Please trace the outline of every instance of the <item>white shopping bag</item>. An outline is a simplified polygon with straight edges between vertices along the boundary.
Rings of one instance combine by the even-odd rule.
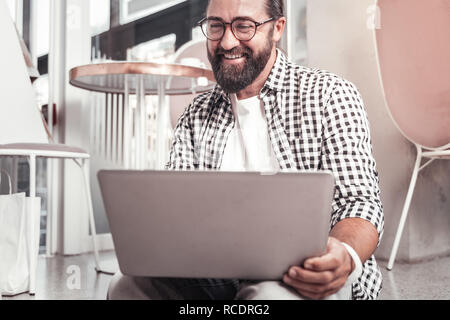
[[[19,294],[30,290],[30,284],[34,285],[34,277],[37,261],[39,246],[39,229],[40,201],[39,197],[32,198],[26,197],[24,193],[11,194],[11,183],[9,179],[10,193],[7,195],[0,195],[0,293],[5,296]]]

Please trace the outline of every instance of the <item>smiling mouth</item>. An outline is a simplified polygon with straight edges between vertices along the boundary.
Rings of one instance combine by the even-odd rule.
[[[229,60],[235,60],[243,58],[245,56],[244,54],[236,55],[225,54],[223,55],[224,59]]]

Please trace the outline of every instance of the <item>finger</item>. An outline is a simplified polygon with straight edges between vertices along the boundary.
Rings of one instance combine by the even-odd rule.
[[[288,273],[289,277],[298,281],[307,283],[324,284],[331,282],[335,280],[336,276],[335,272],[333,270],[329,271],[325,271],[319,272],[309,270],[298,267],[291,267]]]
[[[290,278],[287,274],[283,278],[283,282],[292,287],[301,293],[307,293],[306,296],[312,298],[320,298],[337,292],[344,286],[346,282],[346,278],[338,278],[331,282],[324,284],[320,284],[308,283],[300,281],[296,279]]]
[[[306,260],[304,264],[304,268],[307,269],[315,271],[321,271],[334,270],[338,268],[341,264],[341,262],[339,258],[333,253],[328,253],[324,255],[324,256],[311,258]]]

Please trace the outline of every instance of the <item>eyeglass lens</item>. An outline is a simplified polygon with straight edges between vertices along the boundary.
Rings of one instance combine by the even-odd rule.
[[[231,24],[231,28],[234,35],[240,40],[247,40],[251,39],[254,35],[256,30],[256,25],[253,21],[245,19],[236,19]],[[217,40],[221,39],[225,32],[226,27],[225,23],[219,20],[205,20],[202,25],[203,33],[211,40]]]

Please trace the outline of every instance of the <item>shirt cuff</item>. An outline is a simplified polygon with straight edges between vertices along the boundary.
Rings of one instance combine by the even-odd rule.
[[[355,265],[353,272],[349,275],[347,279],[346,284],[351,284],[357,281],[361,275],[362,273],[362,264],[358,254],[356,252],[351,246],[343,242],[341,242],[344,246],[349,254],[352,258]]]

